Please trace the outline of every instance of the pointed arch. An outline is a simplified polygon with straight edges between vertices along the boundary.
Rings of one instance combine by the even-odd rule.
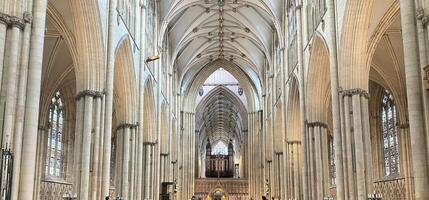
[[[154,142],[154,136],[156,129],[156,123],[155,125],[156,115],[155,98],[153,90],[153,85],[152,80],[151,78],[147,78],[144,85],[145,85],[144,90],[144,101],[143,110],[144,114],[143,119],[144,124],[142,124],[143,128],[143,137],[145,142]]]
[[[300,117],[302,113],[300,113],[299,87],[297,78],[294,76],[292,79],[290,87],[289,96],[287,106],[286,125],[288,128],[288,130],[286,138],[287,141],[301,141],[301,117]]]
[[[135,76],[134,71],[134,67],[132,59],[132,53],[131,49],[130,42],[127,36],[119,43],[117,49],[116,47],[114,74],[115,72],[114,81],[114,102],[117,118],[118,121],[124,123],[133,123],[136,119],[136,112],[135,114],[137,98],[136,100],[137,89]]]
[[[309,63],[309,67],[307,73],[307,82],[306,87],[307,94],[312,94],[306,96],[307,115],[309,121],[315,121],[326,122],[328,108],[326,104],[326,98],[330,98],[330,87],[329,64],[329,54],[327,45],[324,39],[320,34],[316,32],[315,36],[313,37]]]

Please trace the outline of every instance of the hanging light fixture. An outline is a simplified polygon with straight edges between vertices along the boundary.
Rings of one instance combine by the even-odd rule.
[[[160,59],[160,52],[158,47],[157,51],[158,52],[154,55],[147,57],[145,60],[146,63],[152,62],[157,60]]]

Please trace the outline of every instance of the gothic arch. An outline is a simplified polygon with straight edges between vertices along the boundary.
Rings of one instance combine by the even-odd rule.
[[[248,102],[247,108],[249,112],[254,110],[258,110],[260,106],[259,92],[260,84],[253,82],[251,78],[243,71],[238,66],[234,65],[229,62],[225,60],[216,60],[208,65],[203,67],[192,79],[188,80],[188,84],[182,80],[182,94],[186,94],[183,100],[183,107],[187,110],[195,110],[194,104],[195,106],[196,97],[198,94],[198,90],[207,78],[215,71],[221,67],[231,73],[238,81],[243,88],[245,94]]]
[[[343,50],[339,55],[339,65],[339,81],[345,90],[357,88],[366,89],[368,88],[368,83],[367,79],[368,75],[368,71],[365,66],[366,60],[368,56],[367,51],[368,29],[371,17],[372,5],[374,1],[358,1],[350,0],[346,2],[344,18],[342,25],[341,37],[340,41],[339,48]]]
[[[306,96],[307,114],[308,120],[313,122],[316,121],[322,122],[326,122],[326,120],[328,109],[325,104],[327,96],[330,97],[330,88],[329,65],[329,54],[327,46],[324,40],[320,34],[316,34],[313,38],[312,46],[310,56],[309,64],[309,68],[307,74],[307,79],[306,90],[308,95]]]
[[[168,151],[170,145],[169,140],[169,128],[170,130],[169,122],[168,107],[166,102],[164,100],[161,105],[160,120],[160,134],[161,154],[167,154],[169,153],[169,149]]]
[[[274,120],[274,148],[275,152],[283,152],[284,148],[283,150],[285,139],[285,129],[283,117],[284,110],[282,101],[278,101],[275,107]]]
[[[128,38],[124,38],[119,44],[116,50],[115,56],[114,79],[114,101],[117,118],[118,121],[124,123],[134,123],[136,120],[135,112],[136,108],[136,83],[133,64],[131,51],[130,46],[130,42]]]
[[[231,91],[227,87],[219,86],[209,92],[200,102],[197,106],[196,111],[196,129],[200,131],[200,143],[198,144],[199,148],[204,149],[207,141],[205,138],[207,137],[206,132],[204,125],[204,118],[203,114],[204,108],[208,107],[216,98],[217,94],[222,93],[235,107],[238,114],[239,114],[235,120],[238,120],[238,127],[239,131],[237,134],[237,139],[240,141],[244,141],[245,134],[243,136],[243,131],[247,129],[248,122],[247,115],[247,111],[245,106],[239,98]],[[224,143],[228,143],[228,141],[224,141]]]
[[[143,112],[144,114],[143,119],[144,123],[145,124],[139,125],[143,127],[143,137],[145,142],[154,142],[155,137],[156,123],[155,125],[156,115],[155,98],[153,90],[153,85],[152,80],[151,78],[147,78],[144,89],[144,99]]]
[[[287,141],[301,141],[301,119],[300,115],[301,115],[300,111],[299,88],[298,81],[295,76],[293,78],[290,84],[291,84],[287,106],[286,121],[286,127],[288,127],[286,138]]]
[[[77,81],[77,91],[88,90],[102,91],[104,83],[104,69],[105,63],[104,58],[105,54],[103,46],[104,41],[103,36],[102,22],[99,5],[97,0],[76,0],[70,1],[70,5],[73,21],[75,26],[74,39],[75,37],[76,54],[77,62],[76,62],[78,78],[83,78]]]

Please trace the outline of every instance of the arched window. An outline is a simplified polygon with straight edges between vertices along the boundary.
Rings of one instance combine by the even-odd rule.
[[[330,179],[331,185],[335,185],[336,184],[335,165],[335,147],[333,138],[330,134],[328,137],[329,152],[329,165]]]
[[[58,90],[54,95],[49,106],[48,125],[47,152],[46,167],[46,176],[55,177],[62,177],[63,157],[63,152],[64,146],[63,148],[64,126],[64,102],[61,94]]]
[[[384,176],[395,176],[399,174],[399,152],[396,122],[397,122],[396,108],[393,97],[389,91],[385,89],[381,103],[380,115],[381,119],[381,132],[382,144],[384,163],[383,162],[384,170]]]
[[[213,148],[212,153],[212,155],[228,155],[228,148],[226,144],[222,141],[218,141]]]

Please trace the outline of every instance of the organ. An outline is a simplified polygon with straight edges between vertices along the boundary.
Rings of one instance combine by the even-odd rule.
[[[211,177],[232,178],[234,175],[235,168],[234,159],[234,150],[232,142],[232,140],[230,140],[228,146],[228,154],[226,155],[216,154],[218,155],[212,155],[212,151],[210,141],[207,142],[206,147],[206,174],[205,172],[206,177]]]

